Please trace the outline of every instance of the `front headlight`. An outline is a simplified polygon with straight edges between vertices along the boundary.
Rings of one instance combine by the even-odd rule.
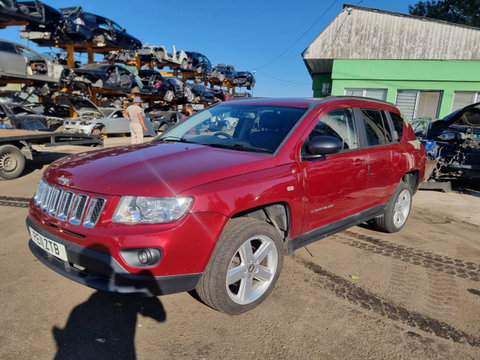
[[[131,224],[146,223],[165,223],[175,221],[181,218],[186,212],[194,199],[190,197],[146,197],[124,196],[120,200],[116,208],[113,218],[114,222]]]

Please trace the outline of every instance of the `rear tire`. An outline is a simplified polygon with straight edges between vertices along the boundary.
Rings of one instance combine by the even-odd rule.
[[[25,165],[25,157],[17,147],[12,145],[4,145],[0,147],[0,178],[8,180],[16,178],[23,172]]]
[[[385,232],[390,233],[398,232],[405,224],[410,212],[412,201],[412,189],[407,183],[401,182],[387,206],[385,213],[381,217],[372,219],[372,222],[375,229]]]
[[[279,276],[283,263],[284,252],[281,236],[274,227],[262,221],[249,218],[237,218],[231,220],[226,226],[221,236],[204,273],[196,289],[197,294],[204,303],[217,310],[231,315],[243,313],[256,307],[267,297],[272,290]]]

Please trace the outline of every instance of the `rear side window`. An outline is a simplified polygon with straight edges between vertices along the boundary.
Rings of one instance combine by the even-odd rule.
[[[402,138],[403,134],[403,129],[404,121],[401,115],[393,112],[390,112],[390,115],[393,123],[394,129],[397,132],[398,138],[396,139],[400,140]]]
[[[344,108],[340,109],[336,109],[329,112],[321,118],[309,136],[310,139],[316,136],[330,136],[335,137],[342,141],[343,145],[343,150],[350,150],[358,148],[357,131],[356,129],[352,110],[349,108]]]
[[[364,123],[368,145],[371,146],[386,144],[392,142],[392,135],[385,117],[381,110],[369,109],[361,109],[362,118]]]

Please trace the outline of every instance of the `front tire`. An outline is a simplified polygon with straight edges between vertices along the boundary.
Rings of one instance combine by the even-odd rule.
[[[391,233],[398,232],[405,224],[410,212],[412,201],[412,189],[407,183],[401,182],[387,206],[385,213],[381,217],[373,219],[373,224],[376,229],[384,232]]]
[[[237,218],[231,220],[226,226],[219,240],[216,248],[196,289],[197,294],[205,304],[217,310],[231,315],[243,313],[256,307],[267,297],[272,290],[279,276],[283,263],[284,252],[281,236],[274,227],[262,221],[249,218]]]

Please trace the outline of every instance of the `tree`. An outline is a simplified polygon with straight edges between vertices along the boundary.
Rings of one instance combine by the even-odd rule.
[[[425,1],[419,1],[414,5],[409,7],[409,14],[426,17],[477,27],[480,27],[480,0],[429,0]]]

